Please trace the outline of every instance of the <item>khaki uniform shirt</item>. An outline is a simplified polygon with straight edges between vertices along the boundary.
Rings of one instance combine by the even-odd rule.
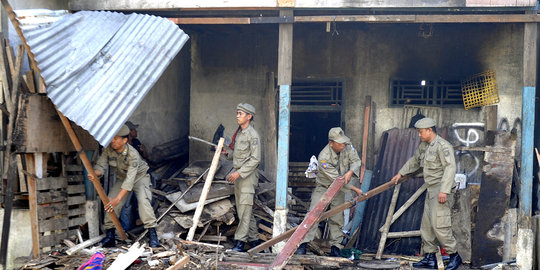
[[[132,190],[134,185],[141,179],[145,177],[149,168],[147,164],[133,146],[126,144],[123,152],[119,153],[117,152],[109,146],[105,148],[98,160],[95,168],[105,173],[107,166],[116,171],[117,179],[123,182],[121,188],[128,191]]]
[[[257,132],[250,124],[246,129],[239,131],[235,139],[234,151],[228,155],[228,158],[233,160],[233,168],[239,173],[241,178],[244,179],[256,172],[256,170],[260,162],[261,158],[261,150],[259,134]],[[254,181],[257,181],[257,177],[253,177]],[[250,184],[256,185],[256,182]],[[228,151],[232,151],[229,148]]]
[[[452,188],[455,184],[455,180],[456,166],[453,148],[449,142],[437,135],[431,143],[422,142],[413,156],[405,164],[399,171],[400,175],[404,175],[412,173],[422,167],[425,182],[428,186],[428,190],[432,187],[440,186],[439,192],[450,194]]]
[[[359,177],[360,171],[361,161],[356,150],[349,144],[346,145],[344,149],[339,153],[335,153],[332,149],[329,144],[320,152],[318,159],[318,171],[316,179],[316,183],[325,187],[328,188],[336,178],[345,174],[351,169],[354,173],[354,177]],[[344,185],[342,189],[345,191],[351,190],[353,183],[352,178],[348,184]]]

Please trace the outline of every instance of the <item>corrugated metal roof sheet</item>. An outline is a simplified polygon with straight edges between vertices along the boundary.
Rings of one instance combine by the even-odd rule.
[[[34,55],[46,84],[48,96],[63,114],[77,124],[90,132],[102,146],[108,145],[115,133],[129,117],[189,38],[178,26],[166,19],[154,16],[100,11],[83,11],[72,14],[63,15],[57,22],[40,24],[35,27],[24,27],[23,33]]]
[[[416,129],[398,129],[394,128],[386,131],[382,134],[378,151],[379,155],[375,167],[370,189],[372,189],[390,180],[415,152],[420,142]],[[394,189],[390,189],[367,201],[360,233],[360,238],[357,244],[357,248],[366,251],[375,252],[378,247],[381,234],[378,229],[384,225],[393,193]],[[423,213],[425,192],[392,224],[389,231],[392,232],[419,230]],[[405,238],[387,239],[385,249],[385,253],[395,253],[409,255],[414,255],[419,253],[421,246],[421,241],[420,237],[409,237]],[[412,178],[402,183],[395,210],[399,209],[424,182],[423,178]],[[439,135],[446,139],[447,136],[447,129],[443,128],[438,130]]]

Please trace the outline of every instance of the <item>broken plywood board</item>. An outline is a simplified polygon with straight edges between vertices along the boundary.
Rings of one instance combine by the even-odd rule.
[[[490,152],[486,151],[484,158],[485,164],[482,169],[482,180],[479,199],[478,200],[478,209],[472,249],[472,256],[471,261],[474,267],[502,261],[504,242],[505,228],[505,212],[509,204],[514,167],[514,152],[516,141],[516,136],[510,132],[499,131],[493,134],[496,147],[506,149],[506,152]]]
[[[184,199],[179,200],[175,205],[182,213],[193,210],[197,207],[198,203],[199,202],[189,203],[185,202]],[[184,192],[175,192],[177,193],[172,193],[167,195],[166,197],[169,201],[173,202],[177,201],[175,200]],[[205,201],[205,205],[209,204],[210,203],[218,201],[229,197],[229,194],[228,196],[224,196],[207,200]]]
[[[470,191],[468,188],[466,189],[459,190],[454,193],[452,193],[454,202],[451,210],[452,216],[452,230],[456,239],[457,243],[457,249],[460,255],[464,261],[471,261],[471,218],[470,195]]]
[[[207,196],[207,200],[230,195],[234,194],[234,185],[228,184],[218,184],[214,183],[211,187],[209,192]],[[188,203],[198,202],[203,188],[203,182],[194,186],[184,195],[183,200]]]
[[[189,176],[193,177],[197,177],[204,173],[206,169],[210,168],[211,161],[194,161],[187,167],[183,170],[182,171],[183,174]]]
[[[198,227],[203,227],[203,225],[209,221],[221,221],[227,225],[231,225],[235,220],[233,206],[229,199],[225,199],[209,204],[203,209],[203,213],[199,222]],[[193,226],[193,216],[188,214],[189,215],[174,215],[174,219],[182,228],[188,229]]]
[[[29,96],[22,96],[22,107],[16,121],[16,128],[13,142],[17,148],[17,152],[33,153],[38,152],[69,152],[76,151],[52,103],[46,96],[35,95]],[[97,150],[99,146],[97,142],[87,131],[72,123],[75,132],[85,150]]]

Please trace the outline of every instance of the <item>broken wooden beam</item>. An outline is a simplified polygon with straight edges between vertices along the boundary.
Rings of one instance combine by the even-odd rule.
[[[180,269],[186,265],[190,260],[190,256],[186,255],[187,256],[184,256],[173,265],[167,268],[166,270],[175,270]]]
[[[361,202],[373,197],[395,186],[395,184],[391,181],[389,181],[365,193],[364,192],[364,196],[358,197],[353,200],[346,202],[343,204],[331,209],[332,210],[327,211],[321,215],[320,220],[323,220],[334,215],[339,213],[348,208],[349,208],[358,202]],[[291,236],[298,227],[297,226],[273,238],[266,242],[254,247],[247,251],[251,255],[252,255],[265,249],[277,243],[287,239]],[[413,174],[402,177],[398,182],[398,184],[403,182],[409,179]]]
[[[101,241],[105,236],[105,234],[89,239],[79,244],[69,248],[70,249],[66,250],[66,254],[70,255],[74,254],[83,249],[90,246],[95,244]]]
[[[270,267],[270,269],[282,269],[287,263],[293,253],[294,253],[305,237],[316,224],[318,224],[320,216],[322,215],[334,197],[340,190],[344,186],[346,182],[344,177],[337,177],[332,183],[315,206],[306,216],[298,228],[292,235],[287,242]]]
[[[219,159],[224,142],[224,138],[220,138],[219,142],[214,155],[210,169],[206,178],[199,202],[194,214],[193,219],[193,225],[189,231],[186,240],[190,241],[193,240],[198,223],[203,210],[206,199],[211,186],[214,175],[217,169],[219,163]]]
[[[129,267],[137,258],[141,256],[144,251],[144,243],[141,247],[139,242],[136,242],[129,248],[127,253],[120,254],[114,262],[109,266],[108,270],[123,270]]]

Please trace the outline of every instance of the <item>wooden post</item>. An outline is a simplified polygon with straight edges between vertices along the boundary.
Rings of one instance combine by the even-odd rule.
[[[427,188],[427,184],[423,184],[403,205],[393,214],[390,224],[392,224],[410,207],[424,192]],[[384,226],[384,224],[378,231],[383,232]]]
[[[381,260],[382,256],[386,242],[386,241],[391,223],[392,218],[397,202],[401,185],[402,184],[398,184],[394,189],[393,195],[391,201],[388,211],[386,221],[383,227],[383,230],[381,234],[381,237],[377,253],[376,254],[376,259]]]
[[[371,96],[366,96],[365,105],[364,125],[363,130],[363,135],[361,159],[362,164],[360,174],[360,179],[359,181],[361,185],[363,182],[365,171],[366,169],[367,151],[368,138],[370,113],[371,105]]]
[[[198,225],[200,217],[202,213],[206,199],[212,183],[217,167],[219,163],[219,159],[224,142],[224,138],[220,138],[211,164],[210,169],[206,178],[204,186],[196,209],[193,218],[193,224],[188,233],[186,240],[192,241],[194,237],[195,231]]]
[[[311,211],[307,214],[297,230],[293,234],[287,242],[280,253],[276,257],[269,269],[281,269],[285,266],[304,238],[315,225],[318,224],[319,218],[335,196],[345,184],[345,177],[339,177],[332,182],[332,183],[320,200]]]
[[[277,174],[276,185],[276,198],[273,229],[273,236],[281,235],[286,229],[288,208],[287,207],[288,171],[289,147],[290,117],[290,99],[292,79],[292,66],[293,34],[293,27],[292,23],[284,23],[279,25],[278,58],[278,74],[279,96],[278,149]],[[292,18],[293,14],[293,9],[284,9],[279,11],[281,17],[287,16]],[[282,248],[282,244],[274,246],[274,252],[278,252]]]
[[[88,174],[93,175],[96,180],[92,182],[98,194],[104,205],[108,205],[109,200],[99,181],[99,178],[95,174],[92,166],[85,152],[82,148],[82,146],[69,121],[57,108],[56,109],[61,121],[65,128],[76,150],[79,154],[79,156]],[[114,211],[110,212],[107,212],[110,216],[112,220],[122,239],[126,240],[127,237]]]
[[[34,258],[39,258],[40,251],[38,219],[38,213],[36,181],[34,178],[29,176],[28,179],[29,205],[31,223],[32,245],[32,254]],[[42,169],[37,165],[42,166],[43,154],[41,153],[36,153],[34,154],[25,154],[26,163],[27,171],[32,175],[38,176],[38,174],[41,175]]]
[[[532,269],[533,265],[533,257],[534,241],[529,240],[533,234],[531,224],[533,184],[532,186],[533,168],[534,126],[535,102],[537,63],[537,41],[538,37],[537,33],[538,29],[537,23],[524,23],[523,52],[523,79],[522,108],[521,165],[520,177],[521,181],[519,201],[520,210],[518,214],[519,218],[518,243],[518,251],[516,259],[517,264],[520,269]],[[536,11],[530,11],[529,13],[536,13]]]

